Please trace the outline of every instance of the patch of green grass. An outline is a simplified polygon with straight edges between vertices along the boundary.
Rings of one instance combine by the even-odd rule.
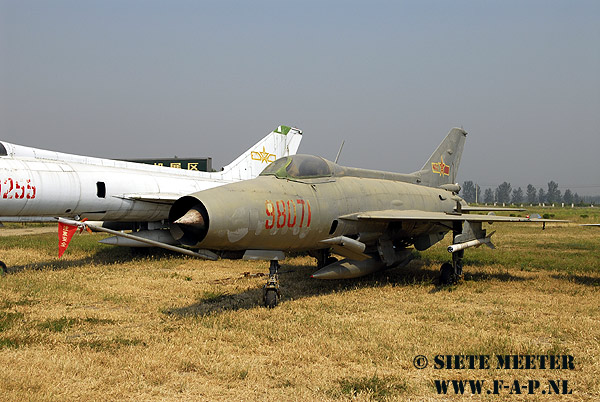
[[[49,251],[55,251],[58,247],[58,240],[57,235],[49,234],[40,234],[36,235],[24,235],[7,236],[3,237],[2,242],[3,246],[9,248],[37,248]]]
[[[110,324],[114,323],[114,320],[106,319],[102,319],[94,317],[78,318],[74,318],[60,317],[62,318],[51,320],[47,320],[42,322],[37,325],[38,329],[45,330],[52,332],[62,332],[76,325],[87,324],[95,325],[106,324]]]
[[[23,313],[17,312],[8,312],[0,311],[0,332],[2,332],[9,329],[16,321],[22,319],[23,317]]]
[[[348,378],[341,379],[339,382],[341,393],[354,398],[360,394],[367,394],[374,400],[380,401],[392,396],[399,394],[407,390],[408,386],[406,381],[392,376],[386,376],[380,377],[376,374],[370,377]]]
[[[249,373],[248,369],[239,369],[234,372],[234,377],[238,379],[242,380],[246,379]]]
[[[77,323],[77,319],[62,317],[61,318],[52,320],[47,320],[42,322],[37,325],[38,328],[42,330],[47,330],[51,332],[62,332],[67,329],[73,326]]]
[[[39,301],[33,299],[26,298],[19,300],[15,301],[3,300],[0,305],[0,309],[8,309],[19,306],[30,306],[39,303]]]
[[[6,348],[18,348],[30,345],[34,343],[33,339],[29,337],[13,336],[7,337],[0,337],[0,350]]]
[[[104,319],[93,317],[87,317],[80,321],[82,321],[82,322],[94,325],[109,324],[114,324],[115,322],[114,320],[110,319]]]
[[[214,303],[219,301],[225,297],[227,296],[227,294],[223,292],[217,291],[204,291],[200,300],[201,302],[206,303]]]
[[[0,350],[4,348],[15,348],[19,347],[20,342],[19,342],[14,338],[10,337],[12,338],[0,338]]]

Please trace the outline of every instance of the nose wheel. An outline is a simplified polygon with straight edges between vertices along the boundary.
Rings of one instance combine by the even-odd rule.
[[[269,277],[267,282],[263,288],[263,300],[266,308],[273,308],[277,305],[279,300],[281,296],[279,287],[278,270],[280,266],[277,260],[270,260]]]

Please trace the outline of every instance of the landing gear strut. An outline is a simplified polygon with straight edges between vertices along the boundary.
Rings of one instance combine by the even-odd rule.
[[[447,262],[442,265],[440,271],[440,277],[439,279],[440,285],[449,285],[457,283],[463,276],[463,268],[462,260],[464,256],[464,250],[460,250],[452,254],[452,263]],[[455,222],[453,230],[453,240],[462,233],[462,222]]]
[[[263,299],[264,303],[267,308],[274,308],[277,304],[281,296],[279,288],[278,270],[280,266],[277,260],[271,260],[270,263],[269,273],[269,277],[266,284],[263,288]]]

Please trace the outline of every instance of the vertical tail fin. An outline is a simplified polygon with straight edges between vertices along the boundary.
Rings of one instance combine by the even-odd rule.
[[[420,171],[413,173],[419,176],[422,184],[431,187],[438,187],[445,184],[451,184],[455,183],[467,133],[462,128],[453,128],[434,152],[425,164]]]
[[[272,162],[284,156],[293,155],[296,153],[302,138],[302,131],[296,128],[285,126],[282,125],[266,136],[228,165],[223,168],[222,178],[230,180],[244,180],[254,178],[268,165]]]

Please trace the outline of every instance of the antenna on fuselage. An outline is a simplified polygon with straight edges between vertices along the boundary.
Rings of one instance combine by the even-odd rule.
[[[345,142],[345,140],[343,140],[340,147],[334,162],[335,163],[337,164],[341,153]]]

